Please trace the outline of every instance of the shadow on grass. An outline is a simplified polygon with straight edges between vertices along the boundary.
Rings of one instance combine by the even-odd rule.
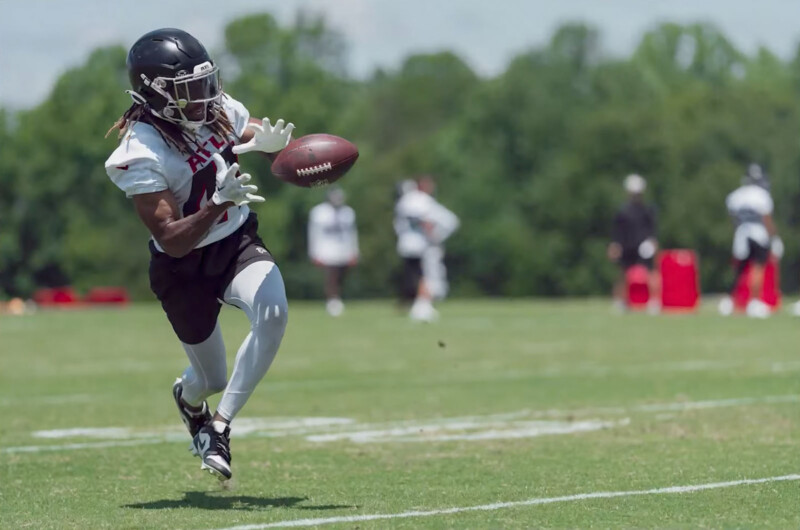
[[[254,511],[277,507],[292,508],[303,510],[332,510],[356,507],[351,505],[328,505],[296,506],[309,499],[305,497],[292,497],[264,498],[248,496],[224,496],[210,495],[205,491],[184,492],[184,499],[167,499],[148,502],[123,505],[122,508],[127,508],[151,510],[185,508],[197,508],[211,510],[229,510]]]

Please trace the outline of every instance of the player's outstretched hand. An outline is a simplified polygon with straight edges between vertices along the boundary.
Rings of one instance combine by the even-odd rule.
[[[784,245],[781,238],[776,235],[772,237],[771,244],[771,252],[775,258],[780,260],[784,254]]]
[[[232,202],[238,206],[252,202],[265,202],[264,197],[254,194],[258,191],[256,186],[248,183],[252,177],[248,174],[236,175],[239,170],[239,164],[235,163],[228,167],[224,159],[219,153],[215,153],[212,158],[216,168],[216,189],[211,199],[214,204],[220,205],[227,202]]]
[[[273,153],[281,150],[285,148],[291,140],[291,134],[295,127],[293,123],[284,124],[284,119],[279,119],[273,127],[268,117],[264,117],[261,124],[250,121],[247,127],[254,132],[253,137],[247,142],[233,147],[233,154],[239,154],[254,151],[261,151],[267,153]]]

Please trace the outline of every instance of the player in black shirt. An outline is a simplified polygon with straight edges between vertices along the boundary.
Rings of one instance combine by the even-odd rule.
[[[640,175],[632,174],[625,178],[624,187],[628,195],[628,200],[617,213],[614,219],[611,242],[608,247],[608,258],[621,266],[621,273],[612,290],[616,306],[623,309],[627,307],[625,272],[634,265],[641,264],[649,270],[648,279],[649,296],[648,310],[655,313],[660,312],[661,284],[659,275],[654,269],[654,259],[658,246],[656,235],[656,216],[653,207],[644,203],[643,198],[646,182]]]

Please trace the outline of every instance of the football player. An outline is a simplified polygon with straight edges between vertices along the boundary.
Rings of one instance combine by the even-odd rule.
[[[171,387],[181,417],[191,435],[193,452],[203,460],[201,466],[222,480],[231,478],[230,425],[267,371],[279,348],[287,321],[287,302],[281,273],[257,232],[258,220],[247,204],[263,202],[248,174],[239,173],[238,154],[254,151],[269,157],[286,147],[294,127],[280,120],[273,126],[268,119],[251,119],[247,109],[221,89],[218,68],[200,42],[185,31],[169,28],[146,33],[133,44],[126,59],[133,103],[108,132],[118,129],[121,142],[104,164],[109,177],[131,200],[139,217],[150,232],[150,284],[191,363]],[[222,302],[242,310],[252,326],[238,350],[231,375],[227,377],[226,354],[218,319]],[[223,391],[216,412],[212,416],[205,398]]]
[[[750,164],[742,181],[742,185],[727,196],[726,201],[727,209],[735,225],[735,229],[732,247],[732,256],[736,263],[735,275],[730,291],[730,295],[720,301],[718,308],[721,315],[730,315],[734,308],[732,296],[737,284],[747,265],[751,265],[748,280],[750,298],[745,309],[747,315],[754,318],[767,318],[771,312],[769,306],[761,299],[762,295],[765,266],[771,253],[780,258],[783,253],[783,243],[777,234],[772,215],[774,205],[769,189],[769,179],[759,164]]]
[[[394,226],[397,236],[397,251],[404,263],[402,297],[414,300],[409,313],[411,320],[429,322],[438,319],[438,313],[433,305],[433,300],[443,298],[447,289],[446,271],[443,261],[444,253],[442,244],[459,226],[458,217],[434,198],[435,184],[431,177],[425,176],[416,181],[404,181],[401,185],[401,194],[395,206]]]
[[[355,211],[345,203],[345,193],[340,187],[332,187],[328,190],[326,201],[312,208],[309,215],[308,232],[308,252],[312,263],[324,269],[325,277],[326,311],[332,316],[339,317],[345,309],[341,298],[341,290],[347,269],[356,265],[359,257],[358,238]]]
[[[621,272],[613,288],[614,305],[621,311],[627,308],[625,277],[626,271],[636,265],[644,265],[648,271],[648,311],[653,314],[660,312],[661,306],[661,284],[658,271],[654,270],[654,260],[658,247],[656,232],[656,218],[654,208],[643,201],[643,194],[646,188],[646,180],[638,174],[630,174],[623,180],[623,186],[628,195],[628,200],[617,213],[613,221],[612,240],[607,249],[607,255],[610,260],[619,264]]]

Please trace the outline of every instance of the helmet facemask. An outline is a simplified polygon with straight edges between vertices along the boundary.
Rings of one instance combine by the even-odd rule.
[[[212,111],[212,107],[220,102],[222,93],[218,67],[207,61],[195,66],[192,72],[179,71],[175,77],[157,77],[151,80],[142,74],[142,79],[145,85],[167,101],[161,109],[152,109],[153,113],[160,118],[183,126],[193,131],[204,125],[212,123],[217,119],[217,113]]]

